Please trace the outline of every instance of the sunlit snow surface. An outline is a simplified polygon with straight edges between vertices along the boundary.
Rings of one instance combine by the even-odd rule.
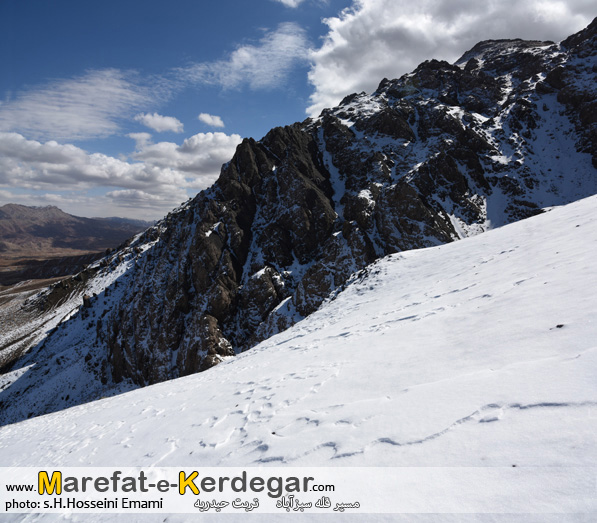
[[[3,466],[257,466],[362,466],[597,467],[597,197],[592,197],[532,218],[448,245],[397,254],[377,262],[313,315],[255,348],[204,373],[156,385],[0,429],[0,461]],[[590,521],[586,514],[571,518],[525,515],[485,516],[483,521]],[[479,521],[471,516],[392,516],[383,521]],[[595,485],[594,468],[586,478]],[[352,521],[374,520],[361,514]],[[182,515],[167,520],[183,521]],[[79,514],[80,521],[91,515]]]

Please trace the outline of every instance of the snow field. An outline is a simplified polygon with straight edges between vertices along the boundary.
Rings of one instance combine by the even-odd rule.
[[[597,288],[597,197],[591,197],[530,219],[451,244],[393,255],[372,265],[316,313],[251,350],[204,373],[167,382],[9,426],[0,429],[0,459],[4,466],[233,466],[526,467],[587,467],[587,483],[581,490],[594,486],[597,451],[594,438],[597,431],[597,300],[594,293]],[[531,499],[525,517],[484,516],[483,521],[583,521],[596,507],[580,495],[565,507],[571,519],[536,518]],[[386,521],[436,521],[431,516],[399,517],[368,519]],[[452,521],[478,521],[464,516]],[[167,521],[185,521],[174,516]]]

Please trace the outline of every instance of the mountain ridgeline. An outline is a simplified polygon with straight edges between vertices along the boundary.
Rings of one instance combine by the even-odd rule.
[[[11,286],[27,280],[54,278],[76,273],[82,270],[85,266],[102,257],[107,249],[114,248],[135,234],[141,232],[153,224],[149,222],[119,218],[84,218],[67,214],[55,206],[33,207],[15,204],[0,205],[0,286]]]
[[[66,213],[54,206],[38,207],[31,207],[15,204],[8,204],[0,207],[0,255],[15,257],[29,257],[54,255],[64,253],[80,253],[104,250],[114,247],[136,233],[150,226],[150,222],[117,218],[86,218],[74,216]]]
[[[481,42],[454,64],[431,59],[400,79],[383,80],[375,92],[349,95],[336,108],[324,110],[319,118],[272,130],[261,140],[245,139],[230,162],[224,165],[218,181],[121,249],[89,268],[78,285],[55,287],[31,300],[29,306],[49,310],[68,299],[73,307],[86,303],[70,320],[63,322],[41,343],[12,366],[12,384],[1,393],[3,424],[93,399],[127,387],[142,386],[201,371],[251,347],[312,313],[353,275],[387,254],[446,243],[537,214],[545,207],[564,204],[597,193],[597,24],[595,20],[588,28],[560,43],[514,40]]]

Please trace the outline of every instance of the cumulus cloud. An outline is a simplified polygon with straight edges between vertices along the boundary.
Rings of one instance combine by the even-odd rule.
[[[6,189],[14,189],[45,192],[49,199],[53,191],[62,191],[73,205],[86,199],[89,193],[107,188],[114,188],[102,196],[104,208],[126,206],[144,208],[147,212],[144,217],[159,216],[188,198],[189,194],[207,188],[217,179],[222,164],[230,160],[241,137],[222,133],[211,133],[199,134],[186,139],[181,145],[168,142],[150,143],[151,134],[134,132],[132,137],[137,143],[137,149],[131,162],[98,153],[91,154],[71,144],[61,144],[55,141],[42,142],[27,139],[20,134],[0,132],[0,187],[3,191],[2,198],[14,193]]]
[[[13,99],[6,100],[0,107],[0,131],[12,131],[21,133],[35,139],[78,140],[110,136],[120,129],[119,122],[124,118],[129,117],[145,105],[153,103],[162,96],[161,88],[146,87],[135,74],[114,69],[90,71],[79,77],[51,82],[48,85],[23,91]]]
[[[138,133],[130,133],[126,135],[135,141],[137,150],[142,149],[150,143],[152,139],[152,135],[144,132]]]
[[[323,108],[335,105],[347,94],[363,91],[372,92],[384,77],[395,78],[413,70],[422,61],[433,58],[453,61],[481,40],[508,38],[559,40],[589,24],[594,14],[594,2],[590,0],[530,0],[523,2],[516,0],[490,0],[486,2],[475,0],[421,0],[414,2],[403,0],[355,0],[352,7],[344,10],[338,16],[324,20],[329,29],[321,47],[311,53],[312,67],[309,73],[309,79],[314,88],[308,113],[315,117]]]
[[[134,118],[135,120],[152,129],[158,132],[163,132],[168,131],[178,133],[183,132],[184,128],[182,123],[176,117],[164,116],[157,113],[139,113]]]
[[[198,119],[204,123],[208,125],[213,127],[222,128],[225,126],[220,116],[211,115],[207,113],[202,113],[198,115]]]
[[[269,89],[278,87],[283,84],[291,70],[297,63],[306,62],[309,52],[308,40],[303,29],[295,23],[283,23],[276,30],[266,33],[256,46],[249,44],[240,46],[232,52],[228,59],[214,62],[196,64],[184,69],[179,70],[180,75],[187,80],[195,83],[217,85],[229,89],[235,89],[247,85],[252,89]]]
[[[216,177],[222,164],[231,159],[236,147],[241,141],[241,136],[236,134],[230,135],[220,132],[210,133],[200,133],[184,140],[181,145],[169,142],[162,142],[149,145],[133,154],[135,159],[142,161],[145,165],[161,169],[172,168],[180,172],[203,176]]]
[[[186,184],[184,175],[171,168],[158,169],[152,166],[141,163],[130,163],[99,153],[89,154],[82,149],[70,144],[60,144],[55,141],[43,143],[33,140],[29,140],[17,133],[0,133],[0,184],[5,185],[17,185],[22,188],[35,189],[52,189],[63,188],[69,190],[87,188],[97,186],[115,186],[131,188],[143,188],[149,184],[156,186],[176,184],[182,185]]]
[[[188,196],[185,190],[178,187],[167,187],[166,190],[158,194],[153,193],[137,189],[129,189],[110,191],[106,193],[105,198],[110,201],[111,205],[123,208],[142,209],[159,209],[165,212],[179,205],[186,200]]]

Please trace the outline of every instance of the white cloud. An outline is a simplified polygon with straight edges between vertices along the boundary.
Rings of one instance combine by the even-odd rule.
[[[148,133],[142,132],[137,133],[130,133],[126,135],[135,141],[137,150],[141,149],[151,143],[152,135]]]
[[[284,5],[287,7],[294,8],[298,7],[305,0],[273,0]]]
[[[169,187],[159,194],[153,193],[137,189],[128,189],[111,191],[106,193],[105,198],[109,200],[111,204],[121,208],[146,209],[161,209],[164,213],[179,205],[189,197],[186,191],[177,187]]]
[[[60,188],[67,190],[82,189],[99,186],[114,186],[132,188],[143,188],[151,183],[159,190],[159,186],[172,184],[185,185],[185,176],[171,168],[160,169],[141,163],[130,163],[99,153],[90,154],[71,144],[60,144],[54,141],[44,143],[25,139],[22,135],[15,133],[0,133],[0,184],[30,189],[41,189],[56,190]]]
[[[182,123],[177,118],[168,116],[163,116],[156,113],[151,114],[147,113],[139,113],[134,118],[135,120],[152,129],[158,132],[163,132],[168,131],[178,133],[183,132],[184,128]]]
[[[220,132],[210,133],[200,133],[184,140],[181,145],[169,142],[162,142],[149,145],[134,154],[134,159],[142,161],[146,165],[161,169],[166,168],[173,168],[180,172],[189,173],[200,176],[212,176],[215,180],[222,164],[231,159],[237,146],[241,141],[241,136],[236,134],[228,135]]]
[[[204,123],[210,126],[221,128],[225,127],[225,126],[220,116],[211,115],[207,113],[202,113],[198,115],[198,119]]]
[[[7,195],[14,194],[10,190],[43,192],[51,201],[52,191],[59,191],[65,194],[63,207],[73,212],[78,208],[83,215],[88,215],[93,208],[96,215],[115,207],[135,207],[144,208],[136,215],[145,218],[158,217],[188,198],[190,194],[208,187],[217,179],[222,164],[230,160],[241,137],[222,133],[211,133],[199,134],[186,139],[181,145],[169,142],[151,143],[149,133],[132,133],[131,137],[137,141],[137,149],[133,156],[136,161],[132,162],[97,153],[91,154],[71,144],[61,144],[55,141],[41,142],[27,139],[20,134],[0,132],[0,197],[10,201]],[[113,188],[103,196],[92,199],[87,195],[107,190]]]
[[[119,131],[119,120],[129,117],[145,105],[153,103],[161,96],[161,88],[150,88],[143,85],[134,73],[112,69],[90,71],[80,77],[52,82],[45,86],[20,92],[14,99],[6,100],[0,107],[0,131],[12,131],[21,133],[36,139],[78,140],[109,136]]]
[[[196,64],[184,69],[179,70],[180,74],[189,81],[196,83],[218,85],[228,89],[235,89],[247,84],[252,89],[269,89],[278,87],[284,83],[289,73],[297,63],[304,62],[308,59],[309,47],[305,32],[301,27],[294,23],[284,23],[279,26],[276,31],[266,33],[257,45],[243,45],[234,50],[228,59],[215,62]]]
[[[324,20],[329,29],[322,46],[310,54],[313,64],[309,74],[309,79],[314,88],[308,113],[316,117],[323,108],[337,104],[345,95],[362,91],[372,92],[384,77],[395,78],[413,70],[422,61],[433,58],[453,61],[481,40],[511,38],[559,40],[587,26],[594,16],[594,0],[531,0],[524,2],[517,0],[489,0],[483,3],[476,0],[421,0],[414,2],[403,0],[355,0],[352,8],[346,9],[337,16]]]

